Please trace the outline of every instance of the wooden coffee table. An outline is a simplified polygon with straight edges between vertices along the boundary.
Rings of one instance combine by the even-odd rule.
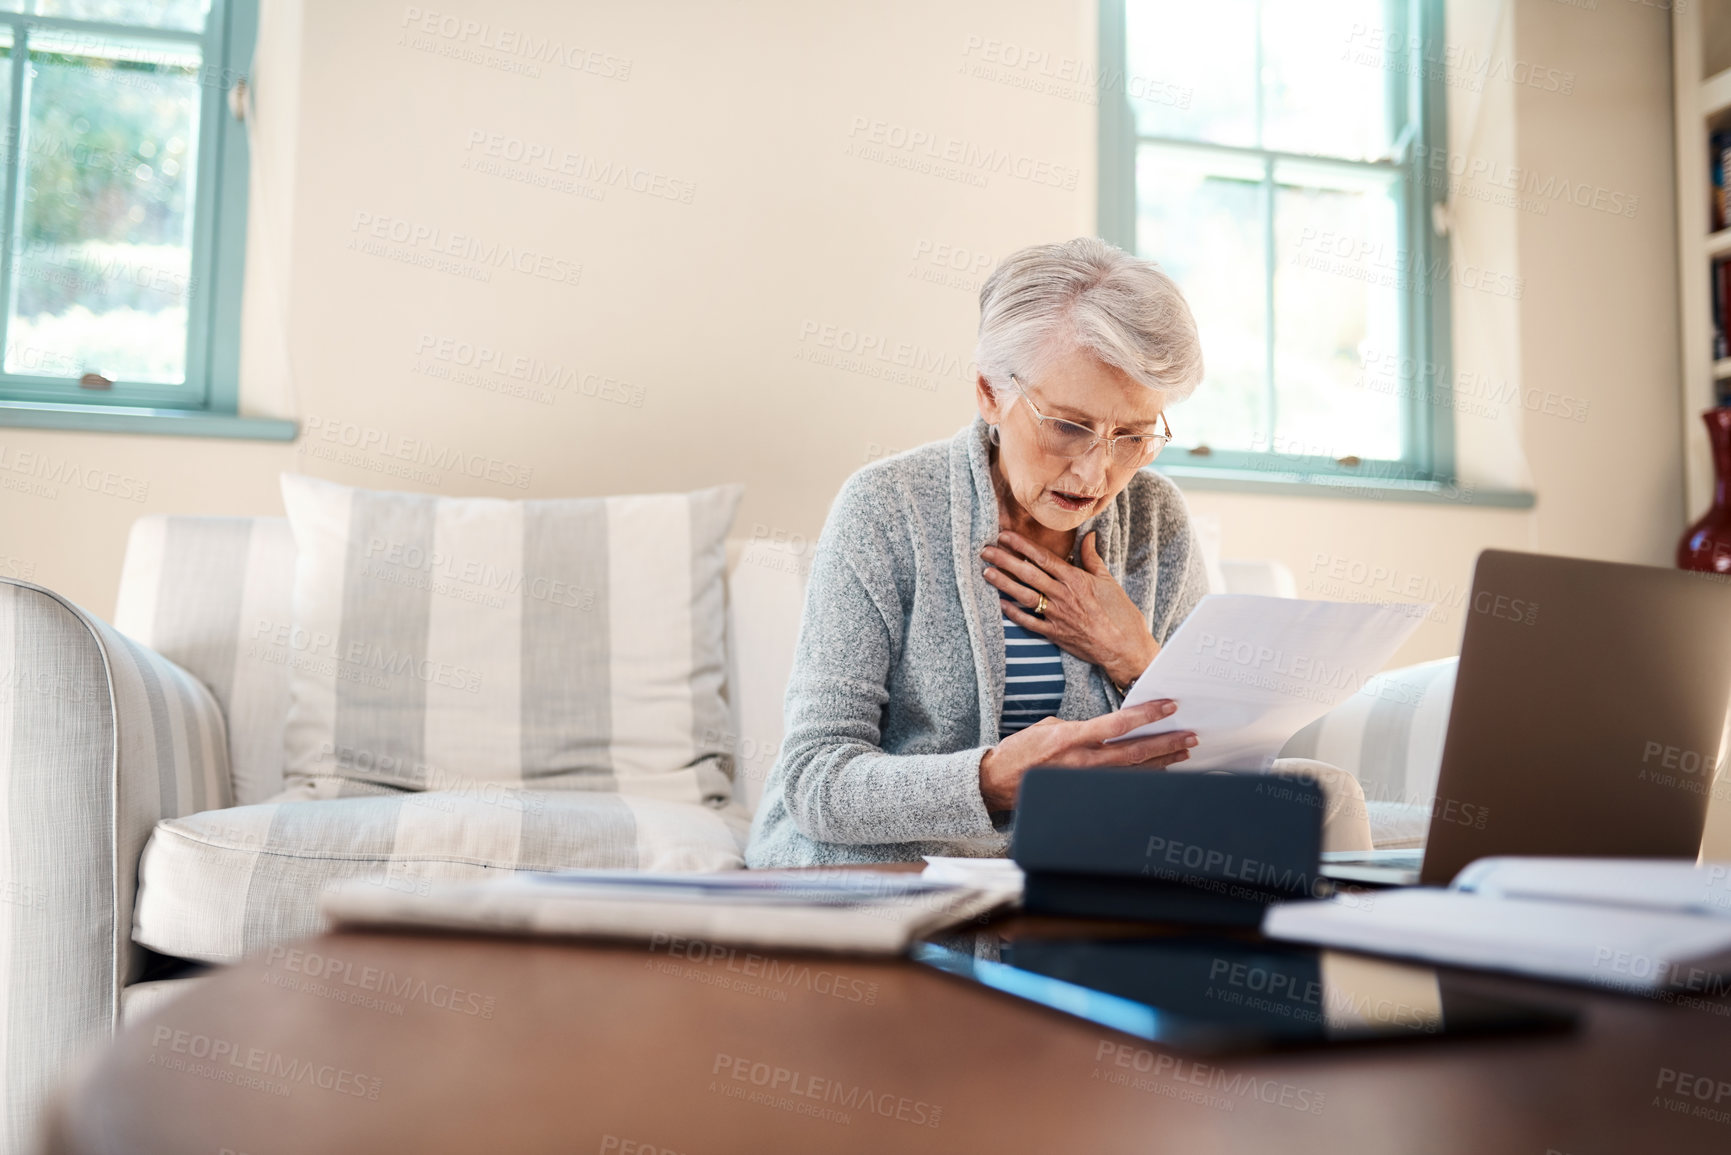
[[[1180,1057],[1100,1027],[986,991],[911,963],[761,953],[692,944],[649,947],[448,936],[344,933],[320,937],[217,972],[127,1028],[67,1086],[50,1114],[51,1151],[83,1155],[536,1152],[707,1155],[729,1152],[1516,1152],[1723,1152],[1731,1149],[1731,1004],[1672,1005],[1480,976],[1483,987],[1580,1008],[1584,1025],[1575,1035],[1408,1043],[1215,1061]]]

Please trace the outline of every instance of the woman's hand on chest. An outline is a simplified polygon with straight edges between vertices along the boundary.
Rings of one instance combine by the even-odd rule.
[[[1126,686],[1144,671],[1160,648],[1150,632],[1142,611],[1121,587],[1097,552],[1094,531],[1085,536],[1081,545],[1081,567],[1073,566],[1047,549],[1012,531],[1002,530],[997,543],[981,549],[985,580],[1012,600],[1003,607],[1009,620],[1045,637],[1068,652],[1103,668],[1116,684]],[[1046,598],[1041,617],[1032,614],[1043,594]]]

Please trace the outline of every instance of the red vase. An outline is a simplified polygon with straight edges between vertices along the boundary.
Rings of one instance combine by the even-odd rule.
[[[1713,504],[1706,514],[1686,531],[1678,546],[1677,565],[1683,569],[1725,574],[1731,574],[1731,407],[1720,407],[1703,412],[1711,446],[1715,473]]]

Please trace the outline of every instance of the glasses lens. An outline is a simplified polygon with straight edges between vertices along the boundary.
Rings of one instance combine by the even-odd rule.
[[[1041,448],[1051,454],[1066,457],[1080,457],[1089,450],[1096,440],[1096,433],[1086,427],[1058,419],[1049,418],[1040,423],[1039,438]]]
[[[1151,462],[1165,446],[1167,439],[1159,434],[1147,436],[1125,436],[1118,439],[1114,447],[1114,462],[1122,467],[1139,468]]]

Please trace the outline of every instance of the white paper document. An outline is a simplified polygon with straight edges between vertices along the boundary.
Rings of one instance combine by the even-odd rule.
[[[1601,907],[1624,907],[1659,912],[1731,919],[1731,862],[1713,861],[1698,863],[1693,859],[1643,859],[1523,856],[1502,856],[1479,859],[1465,867],[1450,884],[1453,889],[1490,898],[1586,903]]]
[[[924,880],[966,886],[986,891],[1001,890],[1019,902],[1025,887],[1025,874],[1016,862],[1007,858],[973,858],[923,855],[926,864],[921,876]]]
[[[1272,938],[1460,966],[1511,972],[1638,992],[1675,988],[1720,994],[1726,986],[1716,978],[1731,970],[1731,928],[1723,918],[1620,906],[1595,906],[1580,902],[1490,898],[1462,890],[1410,888],[1351,898],[1273,904],[1264,916],[1263,933]]]
[[[1353,695],[1372,676],[1382,670],[1432,607],[1427,604],[1380,604],[1318,601],[1247,595],[1208,595],[1197,605],[1125,696],[1124,707],[1164,698],[1174,699],[1179,707],[1172,716],[1133,730],[1107,743],[1180,730],[1195,731],[1199,743],[1177,769],[1267,770],[1282,746],[1296,732]]]

